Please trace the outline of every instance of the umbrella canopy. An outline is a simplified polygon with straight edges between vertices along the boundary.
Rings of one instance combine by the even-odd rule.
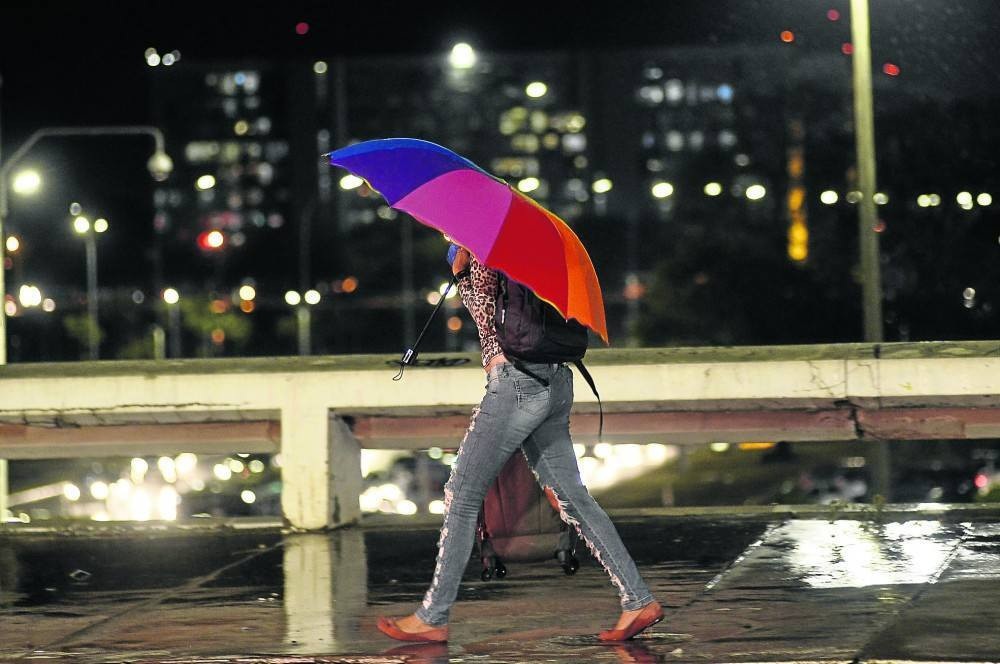
[[[603,300],[598,279],[589,255],[577,236],[559,217],[466,159],[437,144],[417,139],[397,138],[361,142],[331,153],[330,162],[362,178],[385,198],[391,207],[407,212],[419,221],[446,234],[456,243],[465,247],[483,264],[498,270],[534,291],[537,296],[553,305],[566,319],[574,319],[596,332],[606,344],[608,339]]]

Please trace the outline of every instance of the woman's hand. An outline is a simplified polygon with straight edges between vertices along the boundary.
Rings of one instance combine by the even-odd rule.
[[[453,274],[457,276],[469,269],[471,258],[470,254],[467,249],[459,246],[451,265]]]

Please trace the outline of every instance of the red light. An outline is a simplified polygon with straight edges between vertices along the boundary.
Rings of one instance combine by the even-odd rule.
[[[826,14],[828,20],[833,21],[838,21],[840,18],[840,12],[835,9],[829,9]]]
[[[221,231],[217,230],[211,230],[200,233],[197,238],[197,243],[200,249],[207,251],[215,251],[221,249],[225,242],[225,237]]]
[[[845,55],[853,55],[853,44],[849,42],[846,42],[841,45],[841,52]]]
[[[791,43],[795,40],[795,36],[793,32],[789,30],[785,30],[780,33],[780,37],[781,41],[787,43]]]
[[[900,67],[892,63],[887,62],[883,65],[882,70],[886,75],[891,76],[898,76],[900,73]]]
[[[979,489],[983,489],[988,485],[989,481],[987,475],[980,473],[975,476],[974,481],[974,485]]]
[[[309,24],[306,22],[298,22],[295,27],[295,32],[299,35],[303,35],[307,34],[310,28]]]

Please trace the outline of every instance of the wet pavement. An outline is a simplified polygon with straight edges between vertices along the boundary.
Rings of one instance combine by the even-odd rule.
[[[666,620],[638,639],[618,647],[598,643],[595,633],[613,624],[619,610],[613,589],[602,569],[581,549],[581,570],[567,577],[556,562],[509,563],[507,579],[480,582],[478,563],[470,563],[452,618],[449,645],[400,645],[381,635],[373,626],[377,615],[404,615],[417,607],[432,573],[437,533],[433,523],[382,518],[360,527],[321,534],[288,534],[272,528],[116,528],[54,532],[0,531],[0,662],[281,662],[285,663],[592,662],[763,662],[1000,661],[1000,509],[946,513],[884,512],[876,519],[846,515],[685,515],[667,512],[615,513],[615,521],[651,587],[668,610]]]

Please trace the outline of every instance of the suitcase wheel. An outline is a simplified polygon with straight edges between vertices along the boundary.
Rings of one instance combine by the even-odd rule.
[[[562,550],[556,551],[556,558],[560,563],[566,575],[574,575],[579,568],[579,562],[572,551]]]
[[[495,576],[499,579],[505,578],[507,574],[507,569],[503,563],[498,561],[496,565]]]
[[[487,567],[482,570],[481,575],[481,580],[485,582],[490,580],[493,576],[493,570]]]

